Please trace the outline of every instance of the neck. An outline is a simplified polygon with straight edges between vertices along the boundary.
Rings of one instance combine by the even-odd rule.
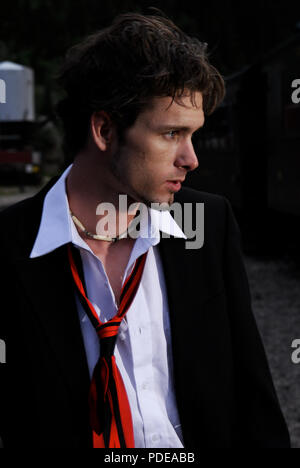
[[[126,231],[130,223],[136,214],[138,207],[137,203],[132,206],[134,202],[130,197],[126,197],[126,203],[120,203],[119,195],[126,195],[113,185],[112,176],[105,167],[98,162],[93,160],[86,154],[82,154],[77,156],[66,180],[66,187],[69,205],[70,209],[85,227],[87,231],[101,235],[114,237],[118,236]],[[96,214],[102,203],[110,203],[114,208],[109,217],[107,210],[102,209],[102,214]],[[105,220],[110,222],[104,224]]]

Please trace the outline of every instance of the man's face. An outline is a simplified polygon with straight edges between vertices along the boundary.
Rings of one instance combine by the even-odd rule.
[[[126,131],[123,145],[119,145],[112,157],[110,165],[110,169],[118,183],[118,190],[129,195],[135,201],[143,202],[148,205],[155,202],[173,204],[174,195],[181,187],[180,183],[184,180],[187,173],[198,167],[198,162],[192,143],[192,134],[204,125],[204,117],[202,105],[202,93],[196,92],[194,101],[196,105],[192,104],[190,94],[180,98],[180,103],[173,101],[171,97],[155,97],[150,106],[139,115],[134,125]]]

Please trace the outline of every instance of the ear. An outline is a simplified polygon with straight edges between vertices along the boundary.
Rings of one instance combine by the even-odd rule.
[[[99,111],[93,113],[90,120],[92,137],[94,141],[98,148],[102,151],[106,151],[110,145],[113,134],[113,124],[108,114],[104,111]]]

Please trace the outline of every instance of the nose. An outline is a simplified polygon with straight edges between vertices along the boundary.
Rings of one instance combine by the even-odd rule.
[[[182,144],[178,150],[178,154],[176,158],[175,165],[177,167],[183,167],[188,171],[192,171],[196,169],[199,165],[198,159],[194,150],[193,144],[191,140],[182,143]]]

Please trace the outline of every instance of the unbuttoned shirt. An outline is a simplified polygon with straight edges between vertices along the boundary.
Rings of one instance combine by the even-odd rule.
[[[127,393],[132,415],[136,448],[183,448],[183,441],[173,382],[173,369],[168,301],[164,276],[158,248],[161,236],[160,232],[177,237],[186,237],[169,212],[147,208],[142,218],[140,234],[135,241],[123,278],[123,285],[132,270],[136,259],[144,253],[148,252],[143,274],[137,293],[120,327],[115,349],[116,362],[121,373]],[[116,315],[118,308],[111,285],[101,260],[96,256],[79,234],[70,215],[66,187],[66,179],[72,165],[70,165],[45,196],[40,226],[30,256],[32,258],[44,255],[65,244],[72,243],[80,252],[88,297],[98,314],[102,322],[106,322]],[[94,328],[81,305],[74,288],[78,313],[89,371],[91,377],[100,353],[100,343]]]

